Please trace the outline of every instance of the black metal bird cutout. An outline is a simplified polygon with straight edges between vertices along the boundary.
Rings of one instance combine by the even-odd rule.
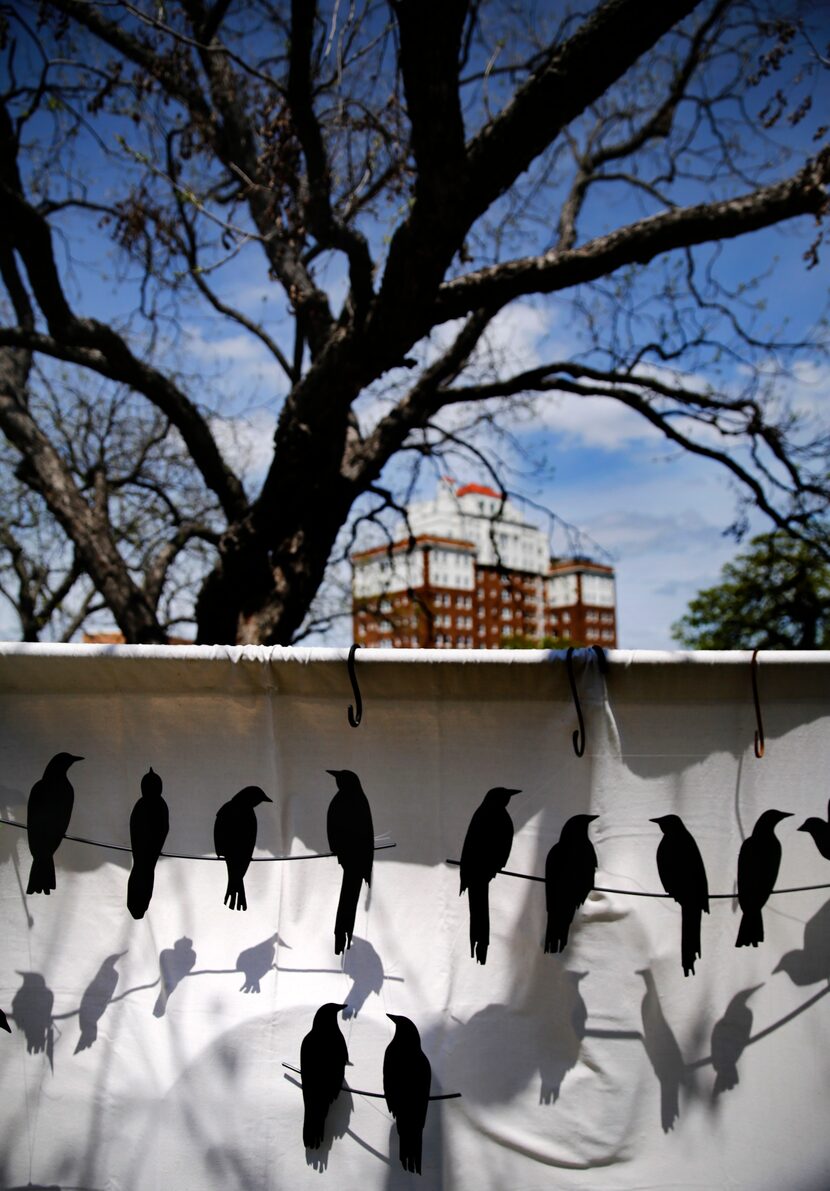
[[[350,770],[327,770],[336,780],[337,790],[329,806],[327,816],[327,833],[329,846],[343,870],[339,900],[336,913],[334,930],[336,954],[341,954],[351,945],[361,887],[364,880],[370,888],[374,853],[374,831],[370,807],[358,776]]]
[[[399,1159],[404,1170],[420,1174],[422,1159],[422,1138],[429,1102],[431,1079],[431,1066],[421,1047],[420,1036],[416,1026],[409,1018],[400,1015],[386,1014],[395,1024],[395,1035],[385,1051],[383,1066],[383,1090],[388,1109],[395,1120],[399,1139]]]
[[[664,889],[681,906],[681,959],[684,976],[695,973],[695,958],[701,957],[701,924],[702,912],[709,913],[708,883],[703,861],[696,841],[677,814],[667,814],[650,820],[658,825],[663,833],[656,855],[658,873]]]
[[[471,818],[462,849],[460,861],[460,895],[467,889],[469,903],[471,956],[483,965],[486,961],[489,941],[489,883],[506,864],[511,850],[513,837],[513,823],[507,811],[508,800],[521,790],[497,787],[489,790]]]
[[[349,1060],[346,1042],[338,1026],[337,1015],[346,1005],[327,1002],[316,1011],[311,1030],[302,1041],[300,1055],[301,1078],[304,1107],[303,1142],[307,1149],[317,1149],[323,1144],[326,1118],[330,1108],[342,1090],[346,1064]]]
[[[162,795],[162,780],[151,767],[141,780],[141,796],[135,804],[130,817],[130,836],[133,858],[133,866],[128,880],[127,895],[127,906],[133,918],[140,919],[144,917],[153,893],[155,867],[164,845],[169,829],[169,813],[167,804]]]
[[[820,854],[830,861],[830,803],[828,803],[828,821],[814,816],[807,819],[797,830],[810,834]]]
[[[558,953],[563,951],[568,941],[569,930],[577,909],[583,904],[594,886],[597,858],[595,850],[588,836],[588,825],[599,816],[586,814],[578,814],[569,818],[562,827],[559,840],[548,852],[545,868],[545,882],[547,921],[544,948],[545,953]]]
[[[68,768],[83,757],[65,752],[61,752],[50,758],[42,777],[35,783],[29,795],[27,816],[29,848],[33,859],[26,894],[43,893],[47,895],[56,887],[54,855],[68,828],[74,803],[74,790],[68,778]]]
[[[782,851],[780,843],[774,833],[775,825],[793,813],[771,809],[762,813],[756,823],[752,833],[741,845],[738,860],[738,898],[740,907],[743,912],[735,947],[756,946],[765,939],[762,910],[771,893],[778,875]]]
[[[214,843],[217,856],[226,858],[228,881],[224,902],[229,908],[243,911],[247,909],[244,879],[252,857],[257,838],[257,820],[254,808],[263,802],[272,802],[260,787],[248,786],[241,790],[219,809],[216,816],[214,830]]]

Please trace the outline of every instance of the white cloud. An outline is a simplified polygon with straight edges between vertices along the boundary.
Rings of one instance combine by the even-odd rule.
[[[231,418],[213,417],[209,419],[209,426],[223,456],[232,469],[247,480],[255,480],[263,478],[273,458],[273,438],[276,425],[276,415],[265,409],[258,409],[246,414]]]

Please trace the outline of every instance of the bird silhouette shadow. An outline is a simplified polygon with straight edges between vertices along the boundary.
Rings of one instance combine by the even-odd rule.
[[[334,1141],[343,1138],[349,1130],[349,1124],[354,1105],[352,1093],[344,1089],[330,1107],[326,1116],[324,1139],[321,1146],[313,1150],[305,1149],[306,1164],[321,1174],[326,1171]]]
[[[173,948],[164,949],[160,954],[159,959],[161,986],[153,1011],[155,1017],[160,1018],[165,1015],[169,998],[181,980],[189,974],[196,962],[196,954],[192,946],[192,940],[184,936],[175,941]]]
[[[353,936],[351,947],[344,952],[343,971],[354,982],[345,998],[347,1007],[343,1012],[344,1019],[356,1017],[368,998],[373,993],[379,995],[382,991],[385,979],[396,979],[385,976],[382,960],[375,948],[367,940]]]
[[[11,1013],[16,1025],[25,1035],[28,1054],[45,1054],[53,1071],[54,1033],[52,1011],[54,1000],[54,994],[48,986],[42,974],[36,972],[18,971],[23,980],[12,1001]]]
[[[240,991],[246,994],[250,993],[259,994],[261,990],[260,983],[267,973],[276,968],[276,949],[277,945],[290,949],[289,945],[275,932],[272,936],[253,946],[242,951],[236,959],[236,969],[244,974],[244,980]]]
[[[714,1025],[711,1035],[711,1055],[715,1076],[712,1094],[713,1102],[722,1093],[732,1089],[739,1083],[738,1062],[751,1037],[753,1022],[753,1014],[748,1002],[749,998],[761,988],[760,984],[742,990],[733,996],[724,1014]]]
[[[686,1068],[677,1040],[663,1013],[652,971],[647,968],[636,971],[644,980],[646,989],[641,1006],[641,1015],[643,1030],[643,1042],[646,1053],[660,1086],[660,1114],[662,1128],[665,1134],[672,1130],[680,1114],[679,1094],[681,1085],[685,1079]]]
[[[120,976],[114,965],[127,952],[121,952],[109,956],[104,960],[95,976],[82,995],[79,1010],[80,1035],[74,1053],[76,1054],[94,1045],[98,1035],[98,1024],[112,998]]]
[[[830,898],[805,925],[803,946],[801,950],[793,950],[783,955],[774,969],[774,973],[785,972],[796,986],[802,987],[822,981],[830,981]]]
[[[541,1086],[539,1103],[546,1105],[555,1104],[559,1097],[564,1079],[570,1070],[576,1066],[586,1031],[588,1012],[586,1004],[579,990],[579,984],[589,973],[563,969],[561,973],[561,989],[549,1024],[550,1032],[540,1059]]]
[[[463,1089],[465,1097],[475,1104],[496,1105],[509,1102],[522,1092],[537,1071],[540,1078],[539,1104],[553,1104],[559,1098],[565,1078],[578,1062],[588,1015],[578,984],[588,973],[567,971],[558,956],[550,956],[535,968],[539,983],[526,989],[527,1001],[522,1006],[491,1003],[474,1014],[448,1039],[426,1036],[424,1043],[425,1053],[445,1051],[444,1078],[453,1089]]]

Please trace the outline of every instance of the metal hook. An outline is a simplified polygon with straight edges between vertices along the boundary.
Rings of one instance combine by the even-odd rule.
[[[577,714],[579,728],[572,733],[573,746],[577,757],[582,757],[585,749],[585,732],[584,721],[573,672],[572,657],[575,647],[568,647],[566,657],[566,665],[573,698]]]
[[[355,697],[356,713],[351,703],[348,707],[348,720],[350,725],[355,728],[361,723],[363,707],[361,695],[357,681],[355,669],[355,652],[360,646],[355,642],[350,648],[347,663],[349,676]]]
[[[754,736],[754,751],[757,759],[764,757],[765,747],[764,731],[757,682],[757,655],[760,650],[756,649],[752,653],[751,666],[751,672],[753,696],[754,702],[757,726]]]

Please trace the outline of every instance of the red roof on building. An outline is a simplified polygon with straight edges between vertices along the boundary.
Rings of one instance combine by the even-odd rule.
[[[474,553],[476,548],[474,543],[468,540],[456,539],[430,534],[426,534],[415,537],[413,549],[428,547],[434,545],[451,547],[465,553]],[[410,549],[410,543],[408,539],[396,541],[391,545],[383,545],[356,552],[350,556],[353,562],[361,561],[378,556],[396,554]]]
[[[487,496],[499,500],[503,500],[503,494],[498,492],[487,486],[474,483],[470,483],[463,486],[457,490],[456,495],[459,498],[468,494],[473,494]]]

